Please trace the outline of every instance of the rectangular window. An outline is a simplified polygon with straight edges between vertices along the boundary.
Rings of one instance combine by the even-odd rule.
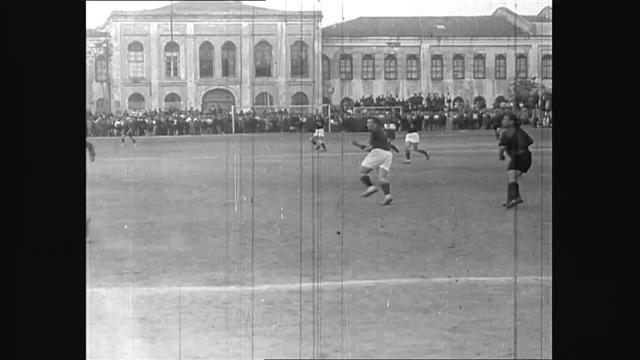
[[[485,79],[486,71],[485,55],[483,54],[479,54],[475,56],[474,55],[473,69],[474,79]]]
[[[432,80],[443,80],[443,56],[441,55],[432,55],[431,60],[431,76]]]
[[[363,55],[362,62],[362,79],[365,80],[371,80],[375,79],[375,60],[373,55],[369,54],[370,55]]]
[[[453,59],[453,79],[464,79],[465,77],[465,63],[464,56],[462,55],[455,55]]]
[[[419,61],[417,55],[413,55],[408,58],[407,63],[407,69],[406,71],[408,80],[418,80],[419,78]]]
[[[95,69],[95,75],[96,79],[95,80],[99,82],[103,82],[106,81],[107,77],[107,62],[104,60],[97,60],[95,64],[96,68]]]
[[[353,78],[352,64],[352,60],[351,56],[346,55],[342,55],[340,58],[339,67],[339,75],[341,80],[352,80]]]
[[[179,64],[178,60],[179,58],[179,54],[177,53],[166,53],[165,56],[165,73],[167,77],[179,77]]]
[[[130,78],[144,78],[144,68],[143,51],[128,51],[129,75]]]
[[[384,66],[384,78],[387,80],[393,80],[397,79],[397,61],[395,57],[387,57],[389,58],[385,59]]]
[[[552,57],[549,55],[545,55],[542,59],[542,79],[551,79],[552,77]]]
[[[506,79],[506,56],[504,55],[496,55],[495,62],[495,78],[498,79]]]
[[[516,78],[521,79],[525,79],[528,77],[527,60],[526,55],[522,55],[522,54],[517,56],[516,61]]]

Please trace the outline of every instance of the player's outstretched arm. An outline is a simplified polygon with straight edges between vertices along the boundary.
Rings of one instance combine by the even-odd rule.
[[[397,147],[393,144],[390,142],[389,141],[390,148],[396,152],[397,153],[399,153],[399,151]]]

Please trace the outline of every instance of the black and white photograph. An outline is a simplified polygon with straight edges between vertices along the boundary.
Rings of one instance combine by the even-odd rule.
[[[552,133],[552,0],[266,0],[262,1],[86,1],[85,67],[86,147],[85,347],[87,360],[244,359],[552,359]]]

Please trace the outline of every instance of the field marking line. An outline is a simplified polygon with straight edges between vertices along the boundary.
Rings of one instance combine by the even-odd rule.
[[[292,283],[276,284],[258,285],[254,287],[233,285],[223,286],[183,286],[135,287],[136,293],[160,294],[176,292],[189,292],[232,293],[258,291],[282,291],[295,290],[299,289],[302,284],[302,289],[310,289],[315,285],[319,285],[325,288],[338,288],[343,285],[356,287],[360,286],[383,285],[428,284],[433,284],[446,283],[454,281],[461,282],[477,282],[495,284],[506,283],[511,284],[513,277],[438,277],[436,278],[395,278],[385,279],[338,281],[327,281],[316,284],[310,282],[304,283]],[[103,293],[119,291],[129,291],[130,287],[95,287],[86,289],[87,293]],[[534,283],[551,281],[553,277],[547,276],[543,277],[537,276],[518,276],[518,283]]]
[[[101,162],[134,161],[159,160],[163,159],[168,160],[178,160],[182,161],[187,160],[214,160],[223,159],[225,156],[196,156],[174,157],[149,156],[147,157],[127,157],[101,158]],[[494,148],[488,148],[472,149],[445,150],[429,149],[429,153],[440,154],[451,154],[474,153],[492,153],[498,151]],[[281,159],[299,157],[299,153],[297,154],[284,154],[262,155],[255,156],[256,159]],[[342,156],[342,153],[324,153],[322,157],[335,157]],[[353,156],[357,155],[364,156],[365,152],[345,152],[344,155]],[[531,150],[538,151],[552,151],[552,148],[539,148]],[[305,153],[304,156],[311,156],[312,154]]]

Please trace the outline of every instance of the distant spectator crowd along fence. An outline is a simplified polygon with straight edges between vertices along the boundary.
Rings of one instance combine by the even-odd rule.
[[[87,128],[89,136],[98,137],[121,136],[131,130],[134,136],[169,136],[225,134],[234,133],[295,132],[312,132],[315,128],[315,117],[322,117],[325,121],[325,128],[333,132],[345,131],[354,132],[366,132],[366,119],[371,116],[380,117],[387,123],[394,123],[399,132],[405,130],[410,117],[415,119],[419,131],[443,131],[450,118],[452,130],[489,129],[500,123],[505,112],[509,111],[519,117],[522,123],[537,126],[551,126],[551,110],[549,104],[515,104],[503,98],[497,98],[492,107],[488,109],[482,98],[471,105],[458,97],[453,98],[439,94],[430,94],[425,98],[417,94],[405,101],[390,96],[364,97],[352,102],[349,98],[338,107],[328,106],[313,114],[281,109],[239,111],[232,116],[231,112],[213,109],[209,111],[168,109],[137,112],[126,112],[119,114],[94,114],[87,111]],[[236,124],[231,124],[234,117]]]

